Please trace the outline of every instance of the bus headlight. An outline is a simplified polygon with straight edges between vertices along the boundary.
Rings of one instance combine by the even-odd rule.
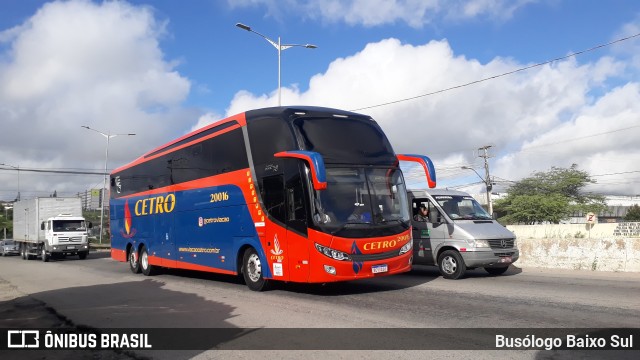
[[[413,241],[411,239],[400,249],[399,254],[400,255],[404,254],[408,252],[412,249],[413,245]]]
[[[351,260],[350,256],[346,253],[341,251],[336,250],[314,243],[315,247],[319,252],[328,257],[336,260],[343,261],[349,261]]]

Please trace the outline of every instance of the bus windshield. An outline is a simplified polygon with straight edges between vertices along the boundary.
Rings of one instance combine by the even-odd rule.
[[[409,220],[409,212],[405,205],[407,201],[405,184],[400,171],[394,168],[335,167],[326,169],[327,181],[327,186],[325,190],[315,192],[314,207],[314,223],[324,231],[335,234],[350,227],[360,228],[383,227],[400,224],[404,226]]]
[[[452,196],[448,195],[437,195],[433,197],[452,220],[491,220],[492,218],[473,197],[469,196],[456,195]]]

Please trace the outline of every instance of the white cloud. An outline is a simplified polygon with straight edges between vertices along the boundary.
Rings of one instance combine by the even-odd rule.
[[[104,163],[105,138],[79,127],[84,124],[109,133],[138,133],[136,137],[112,138],[109,152],[109,168],[121,165],[178,133],[183,133],[190,125],[176,121],[178,114],[185,112],[178,107],[190,92],[190,82],[174,70],[174,65],[164,59],[159,44],[165,24],[157,22],[150,8],[133,6],[123,2],[107,2],[100,4],[84,1],[46,3],[34,15],[19,26],[0,33],[0,41],[5,43],[5,52],[0,55],[0,115],[2,123],[3,142],[0,146],[0,161],[25,168],[68,168],[101,169]],[[32,173],[21,173],[21,189],[53,192],[76,191],[90,185],[67,182],[57,184],[55,189],[45,180],[37,183]],[[1,189],[0,196],[6,198],[16,196],[6,190],[16,189],[14,176],[0,171],[0,178],[5,185]],[[101,184],[100,179],[77,177],[76,181],[94,181]],[[59,178],[50,175],[49,180]]]
[[[461,165],[480,164],[477,148],[493,144],[491,164],[493,174],[502,178],[516,180],[535,171],[546,171],[552,166],[569,166],[574,162],[592,174],[615,171],[630,164],[627,159],[638,160],[634,154],[640,152],[640,143],[633,141],[632,131],[611,133],[578,141],[567,141],[576,137],[605,132],[631,126],[640,116],[640,93],[637,82],[607,91],[607,79],[621,76],[625,70],[623,64],[608,55],[593,63],[580,64],[574,58],[434,95],[359,111],[373,116],[382,126],[398,153],[425,153],[435,161],[441,186],[460,184],[458,177],[465,176],[471,182],[478,180],[467,170],[460,170]],[[308,91],[302,92],[294,87],[283,87],[283,104],[310,105],[355,109],[429,93],[516,70],[532,64],[521,64],[512,59],[496,58],[486,64],[457,55],[445,40],[415,46],[404,44],[394,38],[368,45],[353,56],[334,60],[324,73],[315,75],[310,81]],[[254,108],[269,106],[275,103],[277,93],[256,95],[243,91],[238,93],[227,110],[229,115]],[[618,158],[597,164],[598,154],[614,154]],[[637,185],[608,189],[612,192],[639,191]],[[552,142],[564,142],[557,146],[531,147]]]
[[[506,0],[308,0],[300,2],[292,1],[257,0],[228,0],[230,7],[254,7],[261,6],[267,9],[266,16],[282,21],[284,18],[283,14],[289,12],[330,23],[343,22],[349,25],[359,25],[370,27],[402,22],[414,28],[419,28],[431,23],[436,19],[444,18],[455,20],[483,17],[491,19],[508,19],[512,17],[513,13],[534,0],[520,0],[516,1]]]

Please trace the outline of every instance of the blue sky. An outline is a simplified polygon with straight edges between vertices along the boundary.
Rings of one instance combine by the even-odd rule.
[[[78,129],[83,124],[105,131],[138,133],[135,139],[113,139],[109,168],[120,166],[162,143],[226,115],[251,108],[277,105],[277,51],[263,39],[234,26],[238,21],[275,40],[280,36],[283,43],[313,43],[318,49],[291,48],[282,53],[283,103],[327,106],[354,109],[418,95],[469,82],[572,53],[640,32],[640,4],[636,1],[485,0],[427,1],[289,1],[252,0],[132,1],[116,3],[89,1],[56,2],[4,0],[0,17],[0,106],[5,138],[0,148],[0,162],[26,167],[100,169],[104,149],[100,140]],[[472,86],[381,108],[362,110],[377,119],[399,152],[423,153],[433,158],[443,186],[457,186],[476,182],[475,175],[459,168],[467,165],[483,171],[476,148],[491,144],[491,171],[502,179],[515,180],[552,167],[576,164],[593,175],[614,174],[635,169],[632,163],[640,159],[640,147],[628,138],[639,135],[635,102],[638,98],[639,42],[638,38],[546,66]],[[72,193],[94,186],[100,179],[22,174],[22,191]],[[593,190],[607,193],[640,194],[639,175],[604,175]],[[83,137],[78,145],[84,149],[80,154],[62,138],[69,133]],[[0,187],[0,199],[10,197],[18,190],[9,185]],[[0,180],[13,181],[15,173],[0,170]],[[462,190],[482,192],[480,185]]]

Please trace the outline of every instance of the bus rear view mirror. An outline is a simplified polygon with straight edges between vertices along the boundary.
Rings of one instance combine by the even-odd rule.
[[[324,162],[322,155],[316,152],[297,150],[280,152],[273,155],[279,158],[295,158],[304,160],[309,164],[311,171],[313,186],[315,190],[323,190],[327,188],[326,173]]]
[[[436,188],[436,175],[435,168],[432,162],[429,157],[421,155],[407,154],[397,154],[397,159],[400,161],[416,162],[422,166],[425,172],[427,183],[430,188]]]

